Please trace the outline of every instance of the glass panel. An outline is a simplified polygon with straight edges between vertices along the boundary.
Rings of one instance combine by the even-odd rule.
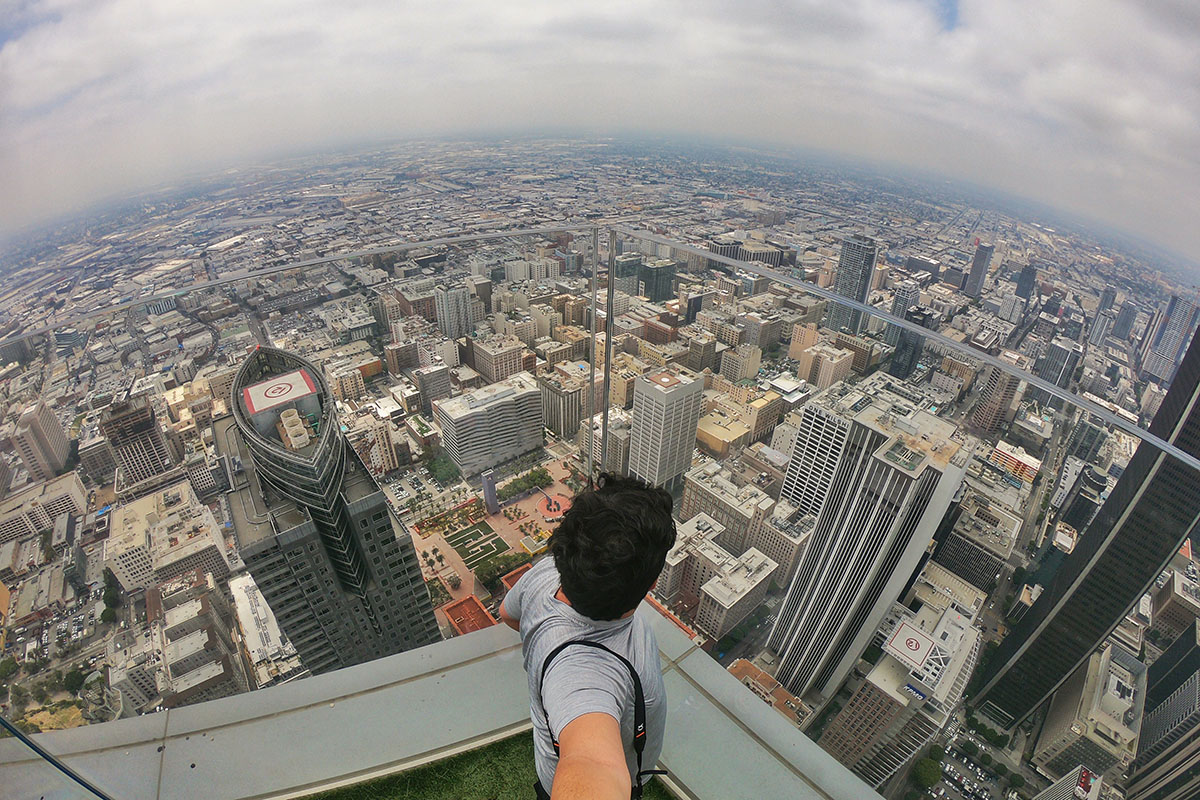
[[[0,758],[4,762],[0,772],[3,776],[4,796],[16,800],[69,800],[98,798],[104,800],[107,796],[93,781],[59,762],[42,747],[23,737],[26,731],[32,732],[34,725],[27,721],[19,726],[13,725],[13,733],[8,728],[11,723],[6,719],[0,729]]]

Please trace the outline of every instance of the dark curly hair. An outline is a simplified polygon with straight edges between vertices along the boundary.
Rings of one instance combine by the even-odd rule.
[[[549,546],[559,573],[563,593],[576,611],[595,620],[615,620],[635,609],[657,580],[668,552],[675,543],[676,533],[672,513],[673,499],[668,491],[653,487],[638,479],[602,474],[595,487],[577,496],[550,539]]]

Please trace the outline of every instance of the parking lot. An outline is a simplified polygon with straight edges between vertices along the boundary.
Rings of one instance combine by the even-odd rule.
[[[1002,782],[999,775],[963,751],[961,747],[968,739],[965,734],[960,734],[946,747],[946,755],[943,761],[943,779],[931,792],[934,797],[955,800],[998,800],[1003,797]]]

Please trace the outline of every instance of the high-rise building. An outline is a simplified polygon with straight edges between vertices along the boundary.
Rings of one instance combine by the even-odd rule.
[[[477,474],[541,446],[544,440],[541,392],[531,374],[520,371],[507,379],[450,399],[438,401],[433,406],[435,420],[441,429],[444,449],[465,476]]]
[[[757,374],[761,365],[762,351],[758,346],[747,343],[726,350],[722,353],[720,363],[720,371],[723,376],[732,382],[736,382],[753,377]]]
[[[146,394],[116,401],[105,409],[100,418],[99,427],[102,434],[110,441],[118,467],[117,481],[119,485],[132,485],[141,483],[168,472],[175,466],[173,457],[153,409]]]
[[[757,487],[749,484],[738,486],[733,480],[732,473],[717,462],[710,462],[693,468],[687,472],[683,497],[679,505],[679,518],[687,520],[700,513],[706,514],[724,526],[720,544],[735,555],[739,555],[749,548],[758,546],[761,531],[775,506],[775,501]]]
[[[614,281],[615,290],[632,296],[638,295],[639,273],[642,266],[642,255],[637,252],[627,252],[614,256],[614,272],[610,278]]]
[[[896,317],[904,318],[908,309],[920,303],[920,286],[913,280],[903,280],[894,289],[894,294],[890,313]],[[895,325],[889,325],[885,335],[885,340],[889,345],[896,346],[903,328]]]
[[[106,567],[126,591],[144,590],[154,583],[171,579],[198,568],[222,580],[230,571],[223,534],[211,510],[200,502],[190,483],[185,480],[115,509],[111,513],[109,537],[104,540],[102,555]]]
[[[691,465],[697,430],[702,408],[704,382],[668,369],[656,371],[639,377],[635,383],[628,473],[653,485],[671,489],[678,485]]]
[[[953,716],[977,660],[982,631],[973,623],[987,596],[983,592],[959,580],[935,564],[928,565],[909,593],[911,606],[897,602],[883,630],[883,654],[820,738],[820,746],[874,787],[879,787],[927,746]]]
[[[432,416],[432,404],[436,401],[450,397],[452,393],[452,388],[449,368],[443,363],[434,363],[414,370],[412,374],[420,394],[422,412],[427,416]]]
[[[800,352],[797,361],[797,377],[823,390],[836,383],[848,378],[852,370],[854,355],[850,350],[844,349],[825,343],[817,343]]]
[[[976,248],[971,267],[964,286],[964,292],[968,297],[977,298],[981,295],[983,286],[987,276],[994,251],[994,245],[978,243]]]
[[[862,653],[887,610],[907,584],[965,474],[967,454],[955,438],[956,426],[909,403],[885,387],[886,375],[852,387],[842,383],[814,397],[801,410],[799,432],[780,496],[803,513],[814,513],[818,519],[767,644],[780,657],[777,678],[795,694],[830,697]]]
[[[901,379],[907,379],[915,370],[924,351],[925,337],[910,330],[901,329],[897,340],[896,347],[888,368],[889,374]],[[938,317],[931,309],[915,306],[907,309],[904,315],[906,320],[927,329],[933,329]]]
[[[1067,453],[1089,463],[1095,461],[1099,456],[1108,438],[1107,429],[1099,418],[1087,413],[1081,413],[1076,423],[1072,427],[1068,437],[1067,446]]]
[[[815,323],[796,323],[793,327],[788,352],[788,358],[795,360],[800,358],[801,353],[819,342],[820,338],[818,327]]]
[[[1146,712],[1148,714],[1169,698],[1195,674],[1200,671],[1200,620],[1193,619],[1192,622],[1150,666],[1147,673]]]
[[[1068,774],[1076,765],[1083,764],[1096,773],[1111,779],[1123,774],[1133,762],[1141,728],[1146,686],[1146,665],[1119,645],[1109,643],[1079,668],[1056,692],[1050,704],[1032,759],[1040,771],[1056,779]]]
[[[1099,800],[1103,782],[1101,777],[1092,773],[1088,768],[1083,765],[1079,765],[1037,795],[1033,800]]]
[[[1099,303],[1097,309],[1098,314],[1113,308],[1117,294],[1116,288],[1110,285],[1106,285],[1102,291]]]
[[[1037,282],[1037,268],[1032,264],[1026,264],[1022,268],[1017,277],[1015,294],[1019,297],[1027,300],[1031,298],[1034,293]]]
[[[1106,310],[1098,313],[1094,319],[1089,333],[1088,340],[1089,345],[1096,347],[1102,346],[1105,340],[1115,325],[1116,314],[1110,310]]]
[[[705,331],[699,333],[691,338],[688,343],[688,355],[686,363],[688,368],[694,372],[700,373],[705,369],[715,369],[717,365],[716,350],[717,338],[711,333]]]
[[[1200,622],[1176,640],[1147,670],[1147,698],[1136,760],[1127,780],[1127,797],[1131,800],[1189,800],[1200,795],[1200,770],[1195,769],[1200,760]]]
[[[438,328],[450,339],[457,339],[468,334],[472,328],[470,316],[470,292],[465,285],[452,286],[440,285],[433,289]]]
[[[1171,382],[1185,350],[1196,328],[1197,320],[1200,315],[1200,306],[1191,300],[1174,295],[1169,302],[1160,324],[1155,332],[1143,364],[1143,373],[1147,378],[1165,386]]]
[[[673,295],[673,283],[676,271],[676,263],[670,259],[655,259],[639,265],[638,271],[639,293],[651,301],[657,303],[670,299]]]
[[[973,425],[988,433],[996,431],[1001,423],[1010,417],[1015,410],[1018,389],[1023,381],[1020,377],[998,367],[991,367],[983,380],[979,400],[973,411],[971,420]],[[1028,357],[1014,351],[1004,350],[997,358],[1018,370],[1027,370],[1029,365]]]
[[[618,407],[611,407],[609,413],[607,443],[607,449],[605,453],[603,431],[604,427],[603,414],[598,412],[590,421],[585,420],[581,423],[577,443],[582,453],[586,452],[586,448],[591,448],[594,469],[622,475],[628,475],[632,424],[632,417],[628,410]]]
[[[1035,368],[1035,374],[1061,388],[1068,388],[1074,376],[1083,354],[1083,348],[1079,343],[1063,337],[1056,337],[1049,345]],[[1064,401],[1044,390],[1032,386],[1027,395],[1044,406],[1048,405],[1054,408],[1061,408]]]
[[[1177,551],[1200,519],[1200,492],[1195,470],[1147,444],[1141,444],[1073,552],[1065,559],[1054,581],[999,646],[988,663],[975,703],[1000,724],[1013,725],[1024,719],[1067,679],[1120,623]],[[1193,342],[1149,431],[1191,454],[1200,456],[1200,344]]]
[[[716,641],[721,639],[740,623],[762,603],[777,568],[776,563],[753,547],[740,554],[732,553],[724,544],[725,527],[706,514],[700,512],[679,526],[676,542],[667,555],[663,569],[654,587],[654,593],[667,604],[683,602],[693,608],[692,618],[699,629]]]
[[[544,426],[560,438],[569,438],[575,436],[586,413],[586,382],[553,372],[538,377],[537,381],[541,395],[543,422]]]
[[[843,240],[834,286],[836,294],[860,302],[867,302],[875,268],[876,256],[876,244],[874,240],[862,235],[853,235]],[[829,308],[829,327],[835,331],[847,330],[856,335],[862,330],[862,312],[834,302]]]
[[[36,482],[48,481],[64,468],[69,454],[69,442],[62,425],[44,400],[40,400],[22,410],[12,437],[12,443],[26,469]]]
[[[1137,317],[1138,309],[1136,305],[1127,300],[1122,305],[1114,323],[1111,335],[1115,338],[1125,341],[1129,339],[1132,329]]]
[[[286,636],[310,671],[317,674],[439,641],[439,632],[410,537],[343,437],[334,401],[319,369],[292,353],[260,346],[241,365],[233,384],[232,415],[214,422],[216,447],[232,462],[239,465],[228,501],[241,556]]]
[[[514,335],[496,335],[484,340],[471,340],[475,363],[474,367],[483,377],[488,384],[504,380],[517,373],[523,371],[523,355],[525,348],[524,343]]]
[[[991,498],[973,488],[967,490],[959,506],[959,515],[953,526],[934,552],[933,560],[942,565],[959,577],[982,590],[990,591],[1008,568],[1008,561],[1017,542],[1022,524],[1022,518]]]

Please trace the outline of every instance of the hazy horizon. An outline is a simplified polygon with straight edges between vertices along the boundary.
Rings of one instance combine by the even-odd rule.
[[[158,5],[148,8],[125,1],[0,0],[0,170],[7,190],[0,194],[0,233],[7,235],[185,178],[297,155],[428,137],[464,139],[543,130],[590,139],[612,129],[810,150],[947,177],[1106,224],[1187,258],[1200,246],[1200,81],[1200,8],[1181,0],[1147,9],[1106,1],[1079,8],[1065,0],[1004,6],[948,0],[856,0],[835,8],[804,1],[784,10],[772,3],[626,3],[584,12],[539,2],[398,11],[376,3]]]

